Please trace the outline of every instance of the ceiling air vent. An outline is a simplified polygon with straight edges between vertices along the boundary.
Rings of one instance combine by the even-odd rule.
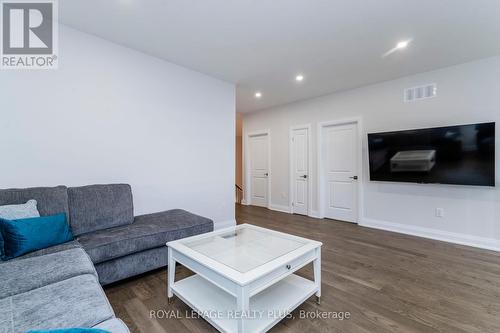
[[[435,97],[437,94],[437,85],[435,84],[426,84],[428,85],[419,86],[405,89],[404,92],[404,102],[406,103]]]

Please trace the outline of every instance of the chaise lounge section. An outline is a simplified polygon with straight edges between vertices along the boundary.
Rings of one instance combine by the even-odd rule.
[[[0,290],[0,333],[24,333],[32,329],[48,329],[72,327],[98,327],[104,325],[112,328],[111,333],[126,333],[130,331],[121,320],[117,319],[98,281],[97,274],[90,260],[83,249],[76,248],[45,255],[17,260],[0,264],[0,270],[2,277],[2,286]]]
[[[64,186],[45,188],[16,189],[0,190],[0,205],[22,204],[31,199],[37,200],[37,209],[42,217],[65,212],[75,236],[73,241],[30,253],[18,258],[0,262],[0,275],[2,279],[0,286],[0,333],[23,333],[31,329],[49,329],[69,327],[96,327],[115,333],[125,333],[129,331],[125,324],[115,316],[101,286],[168,265],[165,242],[213,230],[213,221],[179,209],[134,217],[131,186],[124,184],[107,185],[95,185],[68,188]]]

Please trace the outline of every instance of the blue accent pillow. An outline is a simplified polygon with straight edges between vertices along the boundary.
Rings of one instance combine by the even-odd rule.
[[[73,240],[74,238],[69,225],[66,220],[66,215],[63,213],[56,215],[32,218],[9,220],[0,218],[0,231],[3,237],[4,245],[3,253],[1,259],[6,260],[18,257],[27,253],[67,242]]]
[[[29,333],[110,333],[109,331],[101,330],[102,329],[86,328],[67,328],[69,329],[65,329],[45,330],[33,330],[26,332]]]
[[[3,256],[4,248],[4,243],[1,231],[0,229],[0,260]]]

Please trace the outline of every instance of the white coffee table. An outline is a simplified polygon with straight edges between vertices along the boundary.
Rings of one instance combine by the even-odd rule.
[[[266,332],[294,309],[310,297],[315,294],[319,304],[321,293],[321,242],[311,240],[247,224],[243,224],[235,227],[228,228],[167,243],[168,249],[168,296],[170,302],[175,294],[221,332],[234,332],[243,333]],[[197,274],[175,282],[175,265],[178,262]],[[314,270],[314,282],[292,273],[312,262]]]

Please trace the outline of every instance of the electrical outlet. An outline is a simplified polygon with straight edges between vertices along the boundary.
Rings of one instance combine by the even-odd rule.
[[[442,208],[436,208],[435,213],[436,217],[440,218],[444,217],[444,209]]]

